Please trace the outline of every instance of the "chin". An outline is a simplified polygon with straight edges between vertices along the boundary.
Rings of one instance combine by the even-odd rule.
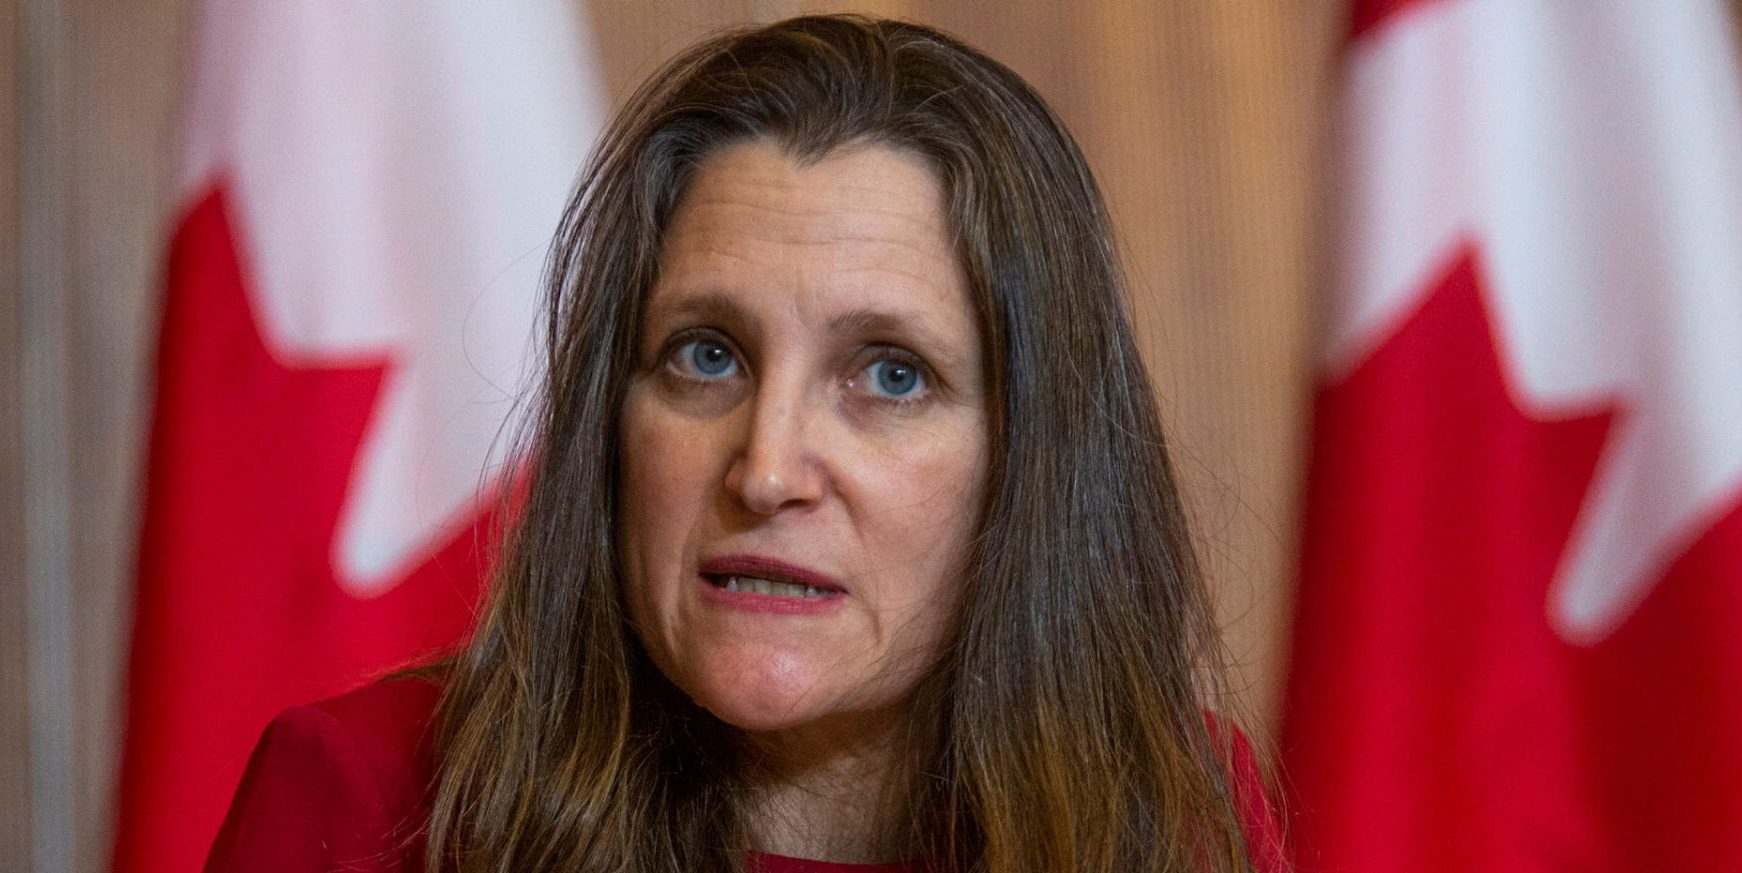
[[[731,664],[733,659],[722,659],[691,674],[693,680],[678,684],[693,702],[724,722],[745,731],[764,732],[782,731],[808,724],[831,714],[830,697],[813,671],[775,659],[764,659],[735,668]]]

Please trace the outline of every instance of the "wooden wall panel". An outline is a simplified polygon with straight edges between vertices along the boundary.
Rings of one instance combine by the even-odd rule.
[[[640,0],[633,2],[618,0],[596,0],[585,4],[592,27],[607,90],[613,106],[618,106],[662,63],[711,32],[751,21],[760,0]]]
[[[24,652],[22,693],[27,756],[24,768],[30,831],[21,856],[4,861],[55,868],[70,865],[77,848],[72,826],[75,756],[70,735],[74,718],[69,621],[73,592],[63,583],[70,560],[69,456],[65,429],[71,348],[63,289],[68,271],[69,219],[66,194],[70,178],[59,160],[69,136],[62,105],[68,89],[67,22],[56,4],[42,0],[25,0],[16,7],[19,88],[16,92],[16,280],[19,293],[10,312],[15,320],[15,379],[18,450],[15,482],[26,508],[14,543]]]
[[[73,608],[75,642],[74,687],[80,713],[74,738],[78,761],[75,811],[78,829],[77,870],[105,869],[112,835],[112,791],[122,726],[121,692],[132,603],[131,572],[137,544],[138,501],[149,412],[151,370],[158,314],[157,282],[170,219],[183,22],[191,6],[184,0],[115,3],[98,0],[64,0],[72,25],[69,165],[71,174],[70,313],[73,342],[71,414],[75,439],[72,490],[74,513],[72,578],[78,581]]]
[[[19,384],[21,336],[18,291],[22,277],[18,232],[22,206],[19,196],[19,92],[22,40],[20,3],[6,0],[0,3],[0,870],[16,869],[5,858],[28,858],[32,818],[29,803],[30,766],[27,694],[27,602],[24,555],[24,466]]]

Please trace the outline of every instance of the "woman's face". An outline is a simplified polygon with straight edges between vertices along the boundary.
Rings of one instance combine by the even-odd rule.
[[[622,419],[626,598],[639,637],[661,670],[694,700],[730,724],[757,732],[899,714],[922,676],[936,664],[958,608],[968,542],[977,525],[988,454],[981,343],[964,272],[951,244],[941,187],[923,160],[882,145],[843,148],[805,165],[764,141],[718,151],[700,167],[674,213],[639,333],[639,352]]]

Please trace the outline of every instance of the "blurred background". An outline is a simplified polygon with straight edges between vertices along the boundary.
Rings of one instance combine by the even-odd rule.
[[[1019,71],[1055,107],[1082,145],[1110,203],[1131,285],[1132,304],[1238,669],[1236,684],[1256,735],[1273,738],[1280,725],[1315,381],[1322,375],[1315,344],[1330,278],[1339,90],[1345,45],[1365,14],[1338,2],[1238,2],[910,0],[842,5],[778,0],[592,0],[576,6],[590,43],[589,70],[606,105],[615,107],[662,61],[714,29],[820,11],[854,11],[920,20],[956,34]],[[125,693],[167,251],[189,193],[180,187],[199,4],[186,0],[9,0],[0,7],[0,282],[0,698],[0,870],[97,871],[111,866],[126,710]]]

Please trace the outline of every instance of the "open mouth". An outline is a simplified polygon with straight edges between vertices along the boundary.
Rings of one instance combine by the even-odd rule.
[[[841,597],[847,592],[829,576],[802,566],[763,556],[742,554],[716,557],[702,561],[698,569],[702,579],[713,588],[727,593],[775,598],[791,601],[818,601]]]
[[[838,596],[843,592],[837,589],[748,575],[725,575],[704,573],[703,578],[711,585],[724,591],[803,599],[814,599]]]

